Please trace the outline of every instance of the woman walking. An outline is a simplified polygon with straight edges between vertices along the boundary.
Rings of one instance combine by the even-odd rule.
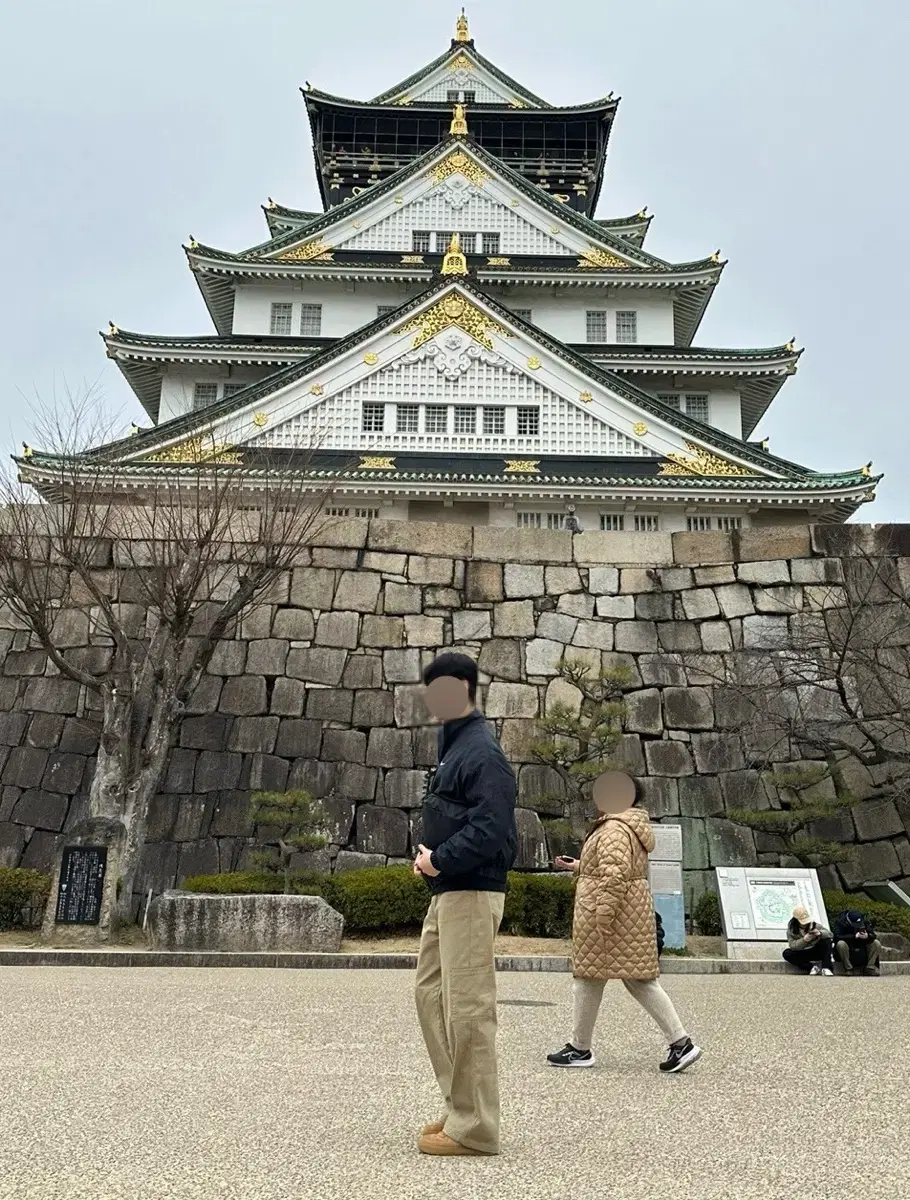
[[[633,779],[621,772],[604,772],[594,784],[594,799],[600,815],[582,848],[580,860],[557,858],[558,867],[575,872],[577,883],[573,925],[573,972],[574,1028],[571,1040],[563,1049],[548,1056],[549,1064],[558,1067],[594,1067],[592,1039],[606,981],[620,979],[629,993],[658,1024],[670,1048],[659,1069],[670,1074],[684,1070],[699,1058],[702,1050],[693,1043],[659,981],[658,954],[653,903],[647,880],[648,855],[656,843],[647,813],[636,807],[637,789]]]

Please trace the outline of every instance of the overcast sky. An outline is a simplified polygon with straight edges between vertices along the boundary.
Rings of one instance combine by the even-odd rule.
[[[576,0],[476,0],[466,8],[478,50],[553,104],[568,104],[614,92],[621,97],[598,216],[626,216],[646,205],[656,214],[646,245],[667,260],[694,260],[719,248],[729,263],[696,340],[705,346],[768,346],[795,338],[806,349],[798,375],[788,381],[756,435],[769,436],[772,451],[818,470],[847,470],[868,461],[886,474],[876,503],[861,510],[861,520],[910,521],[908,392],[903,355],[910,332],[907,277],[910,262],[907,65],[910,60],[910,0]],[[28,395],[97,380],[127,418],[148,422],[96,334],[111,319],[128,330],[174,334],[208,333],[213,329],[180,247],[190,234],[221,249],[244,249],[267,236],[260,205],[269,197],[299,208],[320,208],[304,106],[297,89],[307,80],[329,92],[368,100],[445,50],[454,31],[456,4],[352,0],[158,0],[146,5],[114,0],[0,0],[0,152],[3,259],[0,335],[0,430],[10,449],[28,434]]]

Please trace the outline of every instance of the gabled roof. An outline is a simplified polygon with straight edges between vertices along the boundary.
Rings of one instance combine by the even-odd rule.
[[[270,232],[274,236],[292,229],[302,228],[324,214],[316,211],[299,210],[280,205],[271,201],[262,207]]]
[[[478,67],[489,74],[527,103],[531,108],[546,109],[551,107],[548,103],[525,88],[478,52],[473,41],[463,42],[453,41],[449,49],[408,77],[375,97],[370,103],[376,105],[387,103],[409,92],[438,69],[462,55]]]
[[[602,367],[523,320],[478,289],[468,278],[460,278],[455,285],[447,278],[439,278],[426,291],[303,362],[297,362],[204,409],[180,416],[153,430],[88,452],[90,458],[110,456],[136,459],[212,427],[230,415],[242,411],[299,380],[318,371],[367,340],[401,322],[404,317],[432,307],[445,292],[456,291],[490,312],[495,320],[524,334],[527,340],[570,365],[585,378],[675,430],[690,443],[704,448],[709,456],[730,457],[773,479],[807,479],[813,472],[691,418]]]

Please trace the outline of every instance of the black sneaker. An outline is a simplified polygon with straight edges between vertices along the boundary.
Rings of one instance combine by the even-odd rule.
[[[701,1048],[694,1044],[688,1037],[685,1041],[671,1046],[666,1060],[660,1063],[660,1071],[668,1073],[676,1073],[684,1070],[698,1060],[702,1053]]]
[[[580,1068],[589,1068],[595,1066],[596,1060],[591,1050],[585,1051],[577,1049],[568,1043],[562,1050],[548,1055],[547,1060],[550,1064],[557,1067]]]
[[[879,967],[875,966],[866,966],[863,971],[864,975],[869,976],[880,976],[880,971]]]

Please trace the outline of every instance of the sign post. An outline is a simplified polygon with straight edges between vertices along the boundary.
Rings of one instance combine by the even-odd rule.
[[[655,848],[649,857],[649,883],[655,906],[664,926],[665,948],[684,949],[686,945],[685,914],[682,865],[682,830],[680,825],[654,824]]]
[[[753,957],[757,950],[779,952],[780,946],[787,938],[787,927],[796,906],[805,906],[813,920],[826,925],[827,915],[816,871],[810,868],[765,868],[717,867],[716,872],[723,930],[727,941],[727,956],[733,958]]]

